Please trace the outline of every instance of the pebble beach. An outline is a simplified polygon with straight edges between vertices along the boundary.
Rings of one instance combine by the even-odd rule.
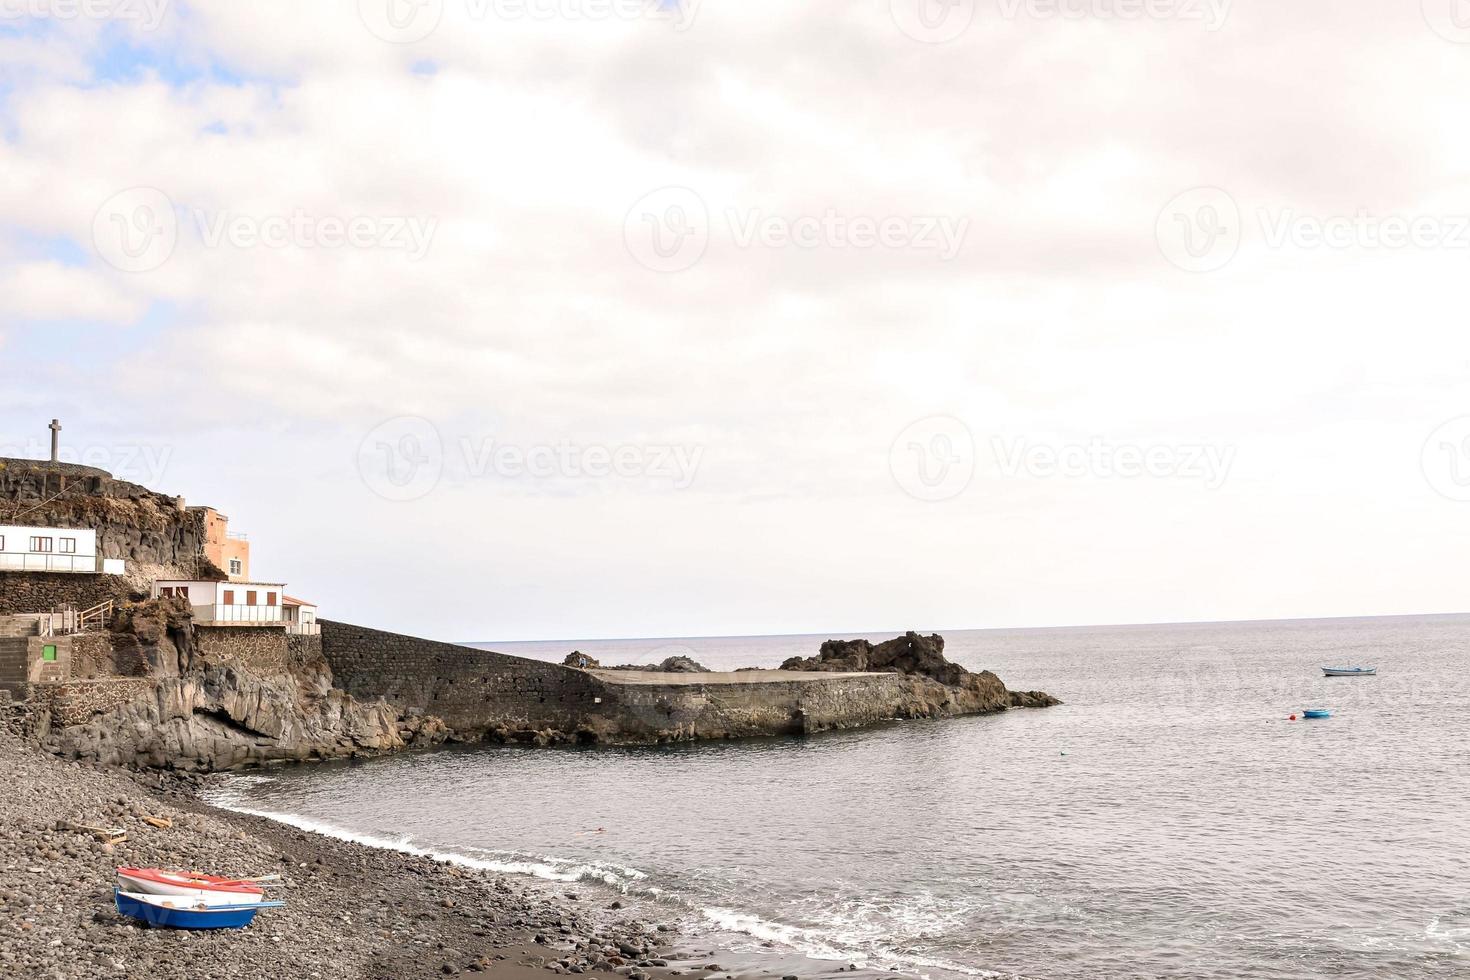
[[[602,980],[730,977],[711,951],[688,947],[673,928],[634,914],[608,893],[595,895],[468,869],[427,858],[345,842],[250,816],[215,810],[195,799],[199,778],[156,772],[113,769],[55,759],[5,729],[0,735],[0,917],[0,976],[68,980],[253,976],[274,978],[539,977],[577,973]],[[247,929],[194,932],[148,928],[116,914],[111,892],[117,866],[153,866],[245,876],[279,873],[283,881],[267,897],[286,900],[286,908],[263,910]],[[75,827],[120,828],[127,839],[112,844]]]

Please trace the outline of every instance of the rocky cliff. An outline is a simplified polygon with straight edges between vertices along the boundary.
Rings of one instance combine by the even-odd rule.
[[[944,657],[944,638],[938,634],[923,635],[910,631],[904,635],[875,645],[867,640],[827,640],[821,646],[817,656],[808,658],[791,657],[780,666],[783,671],[889,672],[903,675],[912,701],[907,717],[930,717],[998,711],[1013,707],[1045,707],[1062,703],[1058,699],[1039,691],[1013,692],[1008,690],[998,676],[988,670],[974,673]]]
[[[32,688],[31,730],[45,748],[64,756],[112,764],[211,770],[266,763],[372,754],[443,741],[444,727],[434,718],[403,719],[398,708],[380,699],[362,701],[334,687],[331,672],[314,637],[287,636],[281,630],[196,629],[184,600],[160,599],[122,606],[87,670],[89,678]]]
[[[90,467],[0,457],[0,523],[96,530],[100,557],[125,560],[128,569],[124,579],[113,583],[119,596],[128,594],[147,595],[154,579],[182,577],[221,578],[225,575],[204,557],[205,528],[201,511],[184,509],[179,498],[161,494]],[[4,609],[4,593],[0,590],[0,613],[33,609]],[[20,578],[11,583],[17,591]]]

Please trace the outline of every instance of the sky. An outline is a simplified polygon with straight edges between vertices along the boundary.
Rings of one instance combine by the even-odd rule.
[[[225,512],[252,541],[255,577],[282,581],[334,618],[445,639],[488,640],[934,629],[1465,611],[1463,553],[1470,522],[1470,345],[1464,288],[1470,255],[1469,5],[1460,0],[1284,4],[1262,0],[872,0],[803,3],[642,0],[0,0],[0,455],[45,456],[48,420],[61,417],[66,456]]]

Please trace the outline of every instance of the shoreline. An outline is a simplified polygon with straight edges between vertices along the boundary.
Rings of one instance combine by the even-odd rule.
[[[896,974],[816,959],[771,945],[769,955],[710,948],[698,936],[685,936],[641,902],[617,897],[611,887],[586,881],[554,882],[526,875],[469,868],[446,858],[359,842],[214,805],[200,795],[206,779],[192,775],[118,769],[55,758],[0,726],[0,783],[12,790],[0,798],[0,974],[79,980],[101,977],[191,977],[248,973],[281,978],[503,977],[514,980],[573,973],[600,980],[770,980],[793,976],[806,980],[830,976],[883,980]],[[286,908],[266,910],[247,929],[200,933],[142,928],[116,914],[110,899],[117,865],[199,868],[240,875],[283,873],[286,883],[269,894],[286,900]],[[127,841],[105,845],[89,834],[59,829],[64,822],[124,828]],[[143,817],[168,818],[171,828],[154,828]]]
[[[358,847],[390,851],[457,867],[474,874],[508,876],[514,881],[530,880],[529,889],[549,894],[572,889],[585,898],[597,892],[600,907],[616,901],[640,920],[666,919],[671,931],[687,938],[685,946],[702,948],[724,967],[721,978],[841,977],[845,980],[928,980],[934,974],[954,977],[1015,978],[1019,975],[915,957],[893,952],[884,967],[873,964],[884,955],[866,951],[838,948],[833,937],[817,935],[813,929],[764,918],[756,911],[698,905],[691,899],[653,886],[641,891],[635,883],[648,877],[640,870],[610,862],[598,862],[511,851],[485,852],[507,855],[505,860],[480,857],[442,845],[420,844],[405,834],[400,840],[333,824],[327,820],[291,813],[259,809],[220,798],[235,780],[272,777],[258,771],[204,775],[196,799],[208,808],[275,824]],[[333,760],[316,765],[355,764],[344,760]]]

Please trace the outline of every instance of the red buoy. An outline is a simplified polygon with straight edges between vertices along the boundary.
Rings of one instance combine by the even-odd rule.
[[[1290,715],[1288,720],[1294,721],[1296,720],[1296,716],[1297,715],[1294,714]]]

